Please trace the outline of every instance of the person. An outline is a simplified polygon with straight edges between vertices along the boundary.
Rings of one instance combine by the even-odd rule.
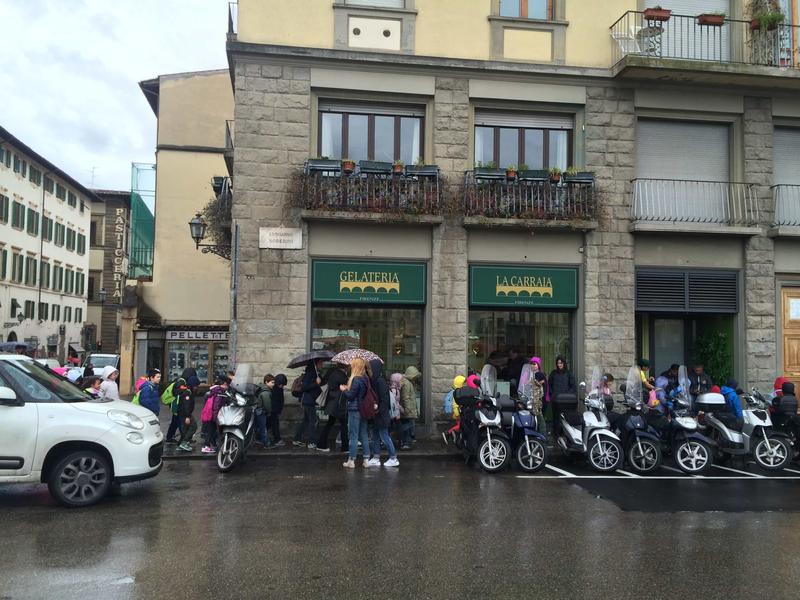
[[[152,411],[157,416],[159,415],[161,402],[160,401],[160,396],[158,387],[161,380],[161,372],[157,369],[148,370],[147,379],[140,388],[139,393],[140,405]]]
[[[109,365],[103,368],[102,377],[102,381],[100,389],[100,398],[106,400],[120,400],[119,390],[117,382],[119,371],[114,367]]]
[[[294,434],[293,445],[303,447],[307,445],[309,449],[315,449],[317,416],[316,411],[316,402],[322,391],[321,387],[323,383],[320,374],[320,370],[324,362],[321,358],[308,363],[304,372],[302,382],[300,400],[303,412],[303,419],[299,422]]]
[[[21,344],[17,344],[15,347],[15,354],[20,355],[24,355],[26,352],[27,347],[26,346]]]
[[[714,385],[711,379],[704,371],[704,367],[702,363],[699,362],[694,365],[692,374],[689,375],[690,385],[690,389],[689,391],[693,399],[700,395],[710,392],[713,385]]]
[[[653,382],[649,376],[650,363],[648,359],[640,358],[637,363],[639,368],[642,387],[643,396],[649,396],[650,392],[655,389]]]
[[[446,445],[449,443],[448,436],[450,436],[455,442],[456,436],[460,429],[460,413],[458,405],[454,400],[455,392],[466,384],[466,378],[462,375],[458,375],[453,379],[452,387],[444,397],[443,412],[446,415],[450,415],[456,423],[445,432],[442,432],[442,437]]]
[[[285,386],[289,383],[285,374],[278,374],[275,378],[271,396],[272,402],[272,409],[268,417],[268,423],[270,431],[271,447],[279,447],[284,445],[280,433],[280,416],[284,407],[285,400],[284,393]]]
[[[530,379],[527,381],[520,381],[519,390],[519,394],[520,398],[531,402],[531,412],[536,418],[537,430],[541,433],[546,433],[546,427],[543,416],[544,402],[544,393],[546,385],[546,378],[540,367],[541,363],[539,357],[533,357],[530,362],[531,367],[530,372]]]
[[[100,397],[100,389],[102,381],[99,377],[93,376],[84,378],[85,391],[98,400]]]
[[[199,387],[201,383],[195,368],[191,367],[186,367],[179,377],[184,380],[191,391],[193,395],[197,395]]]
[[[319,435],[317,442],[317,450],[324,452],[330,452],[329,441],[331,432],[335,424],[339,423],[340,437],[340,446],[341,452],[346,452],[349,446],[348,429],[347,423],[348,417],[346,402],[340,390],[340,386],[347,383],[348,379],[346,372],[340,365],[336,365],[327,373],[328,392],[323,410],[328,417],[326,423]]]
[[[414,439],[415,420],[418,418],[418,412],[416,398],[416,392],[414,383],[421,375],[417,368],[412,365],[407,368],[403,376],[401,387],[401,408],[402,414],[400,422],[401,445],[400,450],[410,450]]]
[[[94,368],[91,362],[87,362],[84,368],[83,373],[83,377],[84,381],[87,381],[90,377],[94,377]]]
[[[391,412],[389,385],[382,373],[382,364],[380,360],[374,359],[369,364],[371,386],[378,398],[378,408],[377,413],[370,424],[371,432],[371,457],[369,461],[369,466],[380,466],[381,443],[386,446],[389,457],[383,464],[387,467],[399,467],[396,450],[389,433],[389,427],[391,423],[390,410]]]
[[[542,361],[540,357],[533,356],[530,361],[534,368],[534,380],[540,385],[542,409],[542,416],[550,401],[548,382],[548,378],[542,367]],[[544,423],[543,418],[541,423]]]
[[[176,382],[173,390],[176,400],[178,417],[182,426],[178,449],[185,452],[191,452],[193,449],[190,444],[197,429],[197,424],[193,415],[195,408],[195,403],[193,391],[184,379],[180,378]]]
[[[782,396],[782,390],[783,384],[789,380],[784,376],[780,376],[775,379],[772,392],[770,395],[770,399],[774,406],[775,402],[774,401]]]
[[[265,447],[269,447],[270,443],[267,428],[268,417],[272,410],[272,391],[276,380],[272,374],[266,374],[263,379],[263,384],[260,389],[256,411],[255,418],[257,431],[256,432],[256,441]]]
[[[509,358],[504,371],[504,375],[503,379],[510,382],[511,386],[512,395],[516,397],[522,369],[526,361],[524,357],[520,355],[518,350],[516,348],[512,348],[509,353]]]
[[[354,468],[356,459],[359,441],[361,442],[363,454],[363,465],[369,468],[369,447],[368,422],[362,418],[359,409],[361,403],[367,391],[368,381],[366,373],[366,364],[364,360],[356,357],[350,365],[351,373],[347,384],[340,385],[340,389],[347,403],[349,442],[349,453],[348,460],[342,465],[346,468]]]
[[[676,362],[670,365],[669,369],[662,372],[660,376],[666,378],[668,382],[667,388],[664,390],[668,393],[673,389],[679,386],[678,376],[679,374],[679,366]]]
[[[724,397],[726,402],[726,411],[719,413],[715,415],[726,427],[740,431],[743,421],[743,412],[738,390],[738,383],[735,379],[731,378],[721,387],[720,392]]]
[[[179,444],[183,427],[182,426],[182,421],[179,416],[178,405],[177,390],[181,387],[188,388],[186,381],[182,378],[178,378],[166,388],[161,397],[162,403],[170,407],[171,415],[171,421],[165,438],[166,444]]]
[[[577,388],[575,378],[569,370],[564,356],[558,355],[556,358],[556,367],[550,374],[548,382],[548,387],[550,392],[553,414],[553,428],[554,436],[557,438],[561,430],[560,413],[570,410],[574,410],[577,405]]]
[[[784,380],[781,385],[781,394],[773,400],[772,406],[774,410],[772,417],[773,423],[777,426],[782,427],[789,423],[797,423],[797,418],[798,402],[795,393],[795,385],[791,382],[783,378]]]
[[[215,453],[218,433],[217,420],[218,413],[227,400],[227,391],[231,381],[226,377],[217,377],[215,381],[215,385],[211,387],[207,395],[206,405],[201,416],[201,420],[203,421],[205,442],[204,446],[201,450],[202,453]]]

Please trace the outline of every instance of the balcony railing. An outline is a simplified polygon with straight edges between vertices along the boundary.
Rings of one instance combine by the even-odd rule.
[[[583,220],[595,220],[597,207],[594,180],[580,181],[563,181],[555,184],[545,178],[533,180],[477,177],[473,171],[467,171],[465,175],[464,190],[465,211],[467,216],[481,216],[491,218],[529,219],[562,221]]]
[[[703,25],[698,16],[672,14],[667,21],[659,21],[646,18],[644,12],[628,11],[610,27],[613,46],[613,63],[615,64],[628,55],[668,59],[677,59],[723,63],[736,63],[791,68],[800,68],[800,57],[798,53],[798,38],[800,30],[797,26],[780,24],[773,29],[753,29],[750,21],[723,19],[721,25]]]
[[[744,183],[678,180],[665,179],[633,179],[633,201],[632,214],[634,222],[669,223],[689,223],[716,226],[756,226],[759,221],[757,197],[753,186]]]
[[[795,227],[800,226],[800,185],[775,185],[773,189],[775,204],[775,213],[774,226],[791,226]]]
[[[438,173],[432,176],[420,176],[408,174],[348,173],[324,171],[310,171],[306,169],[302,175],[299,193],[301,206],[307,210],[328,211],[342,211],[372,213],[429,214],[439,214],[443,203],[443,193],[441,177]]]

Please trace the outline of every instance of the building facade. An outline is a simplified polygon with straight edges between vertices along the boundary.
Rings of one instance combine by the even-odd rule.
[[[655,14],[638,1],[582,2],[571,0],[312,0],[301,13],[290,2],[239,0],[227,44],[235,95],[233,222],[239,225],[241,246],[236,261],[237,358],[264,372],[282,370],[291,355],[313,348],[366,347],[384,356],[390,373],[415,365],[424,373],[419,392],[424,422],[434,423],[453,377],[491,362],[510,387],[523,357],[540,356],[549,371],[563,354],[580,380],[596,365],[622,379],[637,357],[649,358],[656,375],[674,363],[702,361],[718,380],[735,375],[742,384],[769,387],[777,374],[800,375],[800,120],[797,6],[784,1],[784,23],[762,30],[741,0],[666,0]],[[270,226],[298,233],[291,241],[270,239]]]
[[[96,195],[6,130],[0,126],[0,308],[3,323],[2,342],[23,342],[28,345],[28,352],[40,357],[54,357],[63,363],[68,357],[82,358],[84,323],[87,315],[86,285],[89,268],[88,237],[90,226],[90,204],[98,200]]]
[[[233,118],[233,99],[229,71],[223,70],[164,75],[141,83],[140,87],[156,115],[158,124],[156,156],[153,255],[146,260],[138,258],[127,283],[129,299],[123,298],[122,369],[135,377],[154,367],[161,369],[168,379],[174,379],[187,367],[195,368],[202,382],[210,383],[217,372],[225,372],[229,369],[230,261],[215,255],[198,251],[190,235],[188,224],[197,212],[201,212],[221,189],[216,182],[227,181],[226,150],[226,122]]]

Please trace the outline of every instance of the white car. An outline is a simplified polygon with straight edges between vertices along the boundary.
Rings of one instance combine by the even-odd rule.
[[[50,358],[40,358],[35,361],[45,366],[46,366],[52,370],[56,368],[62,367],[58,360]]]
[[[85,369],[86,365],[90,363],[93,365],[93,370],[95,375],[101,377],[104,369],[107,366],[111,366],[119,370],[120,354],[92,354],[87,356],[84,362],[82,369]]]
[[[163,437],[157,417],[150,410],[123,400],[98,401],[33,360],[23,355],[0,355],[0,483],[47,483],[51,494],[62,504],[69,507],[88,506],[101,500],[113,486],[156,476],[162,468]]]

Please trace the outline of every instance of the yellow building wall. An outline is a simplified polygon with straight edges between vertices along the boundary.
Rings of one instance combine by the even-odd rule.
[[[592,0],[566,1],[566,20],[570,22],[566,30],[566,51],[565,64],[571,66],[595,67],[606,68],[611,66],[613,42],[610,33],[610,28],[627,10],[637,10],[637,0],[604,0],[600,2]]]
[[[334,43],[334,27],[333,0],[238,0],[238,24],[237,37],[238,41],[245,42],[304,47],[332,48]]]
[[[417,0],[416,7],[418,12],[415,31],[416,43],[416,54],[420,55],[475,59],[490,59],[490,24],[488,17],[491,13],[492,0]]]
[[[167,75],[159,77],[158,145],[199,146],[219,148],[225,147],[225,121],[233,119],[234,100],[229,70],[215,71],[189,74]]]
[[[514,29],[506,29],[504,32],[504,55],[507,59],[546,63],[553,61],[552,52],[552,33],[548,31],[537,31]]]
[[[167,150],[160,150],[157,155],[155,250],[153,281],[144,285],[144,301],[165,320],[171,323],[209,325],[211,321],[227,322],[230,318],[230,262],[195,249],[195,245],[189,234],[188,221],[212,199],[211,178],[216,175],[224,175],[228,172],[221,154]]]

